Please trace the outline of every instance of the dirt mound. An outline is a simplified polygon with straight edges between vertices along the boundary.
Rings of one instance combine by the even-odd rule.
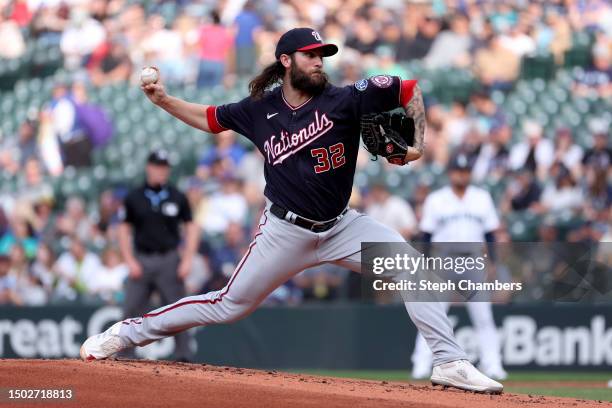
[[[3,393],[0,406],[69,407],[120,407],[129,406],[198,408],[207,407],[377,407],[461,408],[498,407],[602,407],[608,404],[582,400],[512,394],[494,395],[482,395],[450,389],[443,390],[429,386],[403,383],[344,379],[266,371],[215,366],[154,361],[114,360],[90,362],[75,360],[6,360],[0,360],[0,387]],[[73,389],[74,399],[61,402],[40,401],[36,403],[8,402],[6,395],[6,388],[15,389]]]

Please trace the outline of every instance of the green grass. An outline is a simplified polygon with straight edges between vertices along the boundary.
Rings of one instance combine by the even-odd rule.
[[[592,400],[612,401],[612,389],[606,388],[582,388],[574,387],[552,388],[528,387],[507,387],[505,391],[511,393],[535,395],[541,395],[563,397]]]
[[[612,388],[590,388],[575,386],[566,386],[558,388],[549,388],[543,384],[538,386],[537,382],[548,381],[595,382],[600,382],[605,386],[612,377],[612,372],[529,372],[518,371],[509,373],[509,378],[505,381],[534,382],[533,386],[509,386],[505,388],[505,392],[525,394],[553,396],[606,401],[612,401]],[[294,372],[324,376],[363,379],[385,381],[409,381],[409,370],[387,370],[383,371],[371,370],[290,370]]]

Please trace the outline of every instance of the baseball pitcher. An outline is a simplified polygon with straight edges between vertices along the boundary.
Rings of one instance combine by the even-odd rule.
[[[391,163],[402,165],[422,157],[425,128],[425,112],[421,92],[416,81],[383,75],[357,81],[353,86],[337,87],[329,83],[323,68],[324,58],[336,54],[337,46],[323,42],[318,32],[309,28],[295,28],[282,35],[276,46],[275,61],[250,83],[250,96],[238,102],[219,106],[210,106],[187,102],[166,94],[161,80],[141,86],[150,101],[187,124],[206,132],[217,133],[229,128],[243,135],[255,144],[265,159],[266,196],[267,202],[254,238],[226,286],[222,290],[185,298],[141,316],[120,321],[103,333],[91,337],[82,345],[81,358],[88,360],[104,359],[125,348],[144,345],[193,327],[232,322],[247,316],[277,287],[304,269],[325,263],[334,263],[360,272],[360,242],[405,242],[399,233],[348,207],[361,133],[370,152],[384,157]],[[466,360],[466,355],[456,342],[443,305],[436,303],[405,303],[408,313],[433,352],[432,382],[474,391],[500,393],[503,387],[480,372]],[[403,106],[405,114],[400,117],[381,113]],[[417,256],[416,250],[406,244],[407,250]]]

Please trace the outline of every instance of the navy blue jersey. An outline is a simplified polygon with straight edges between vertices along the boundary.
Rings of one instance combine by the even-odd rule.
[[[401,78],[388,76],[376,76],[345,87],[327,86],[325,90],[297,107],[291,107],[284,97],[280,86],[268,92],[259,101],[248,97],[239,102],[218,106],[213,115],[209,115],[211,129],[231,129],[249,138],[264,156],[266,185],[264,193],[271,201],[306,218],[321,221],[335,218],[346,207],[350,198],[360,140],[360,119],[363,114],[391,110],[400,106],[402,83]]]

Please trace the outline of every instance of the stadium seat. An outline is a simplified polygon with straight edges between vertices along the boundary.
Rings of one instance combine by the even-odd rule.
[[[521,78],[527,79],[540,78],[549,79],[554,76],[555,68],[554,57],[550,54],[543,54],[545,55],[529,56],[523,57],[521,64]]]

